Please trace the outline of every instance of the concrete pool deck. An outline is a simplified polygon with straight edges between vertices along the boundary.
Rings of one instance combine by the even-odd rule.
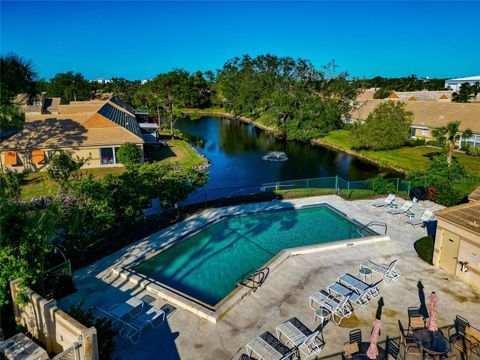
[[[276,202],[263,203],[208,210],[124,248],[74,273],[74,280],[77,292],[59,301],[59,306],[65,309],[85,298],[84,306],[99,306],[105,309],[132,296],[141,297],[146,294],[152,294],[120,277],[113,275],[111,268],[117,266],[127,266],[140,257],[155,251],[167,242],[175,241],[179,236],[223,214],[241,211],[263,210],[273,206],[278,207],[305,204],[326,203],[364,224],[374,220],[387,223],[390,240],[351,247],[334,248],[320,252],[291,256],[271,272],[265,284],[253,294],[246,297],[234,307],[216,324],[206,321],[187,311],[179,308],[169,317],[166,323],[157,330],[147,329],[142,336],[140,343],[136,345],[119,338],[113,359],[234,359],[244,352],[246,343],[265,331],[275,332],[275,327],[295,315],[311,329],[319,325],[313,323],[313,313],[308,304],[309,295],[318,290],[325,288],[344,272],[357,275],[359,264],[369,259],[382,263],[388,263],[395,259],[399,260],[398,269],[401,274],[399,281],[390,286],[381,285],[381,291],[385,304],[382,317],[383,327],[381,338],[398,336],[398,319],[405,323],[407,319],[407,307],[419,305],[417,282],[421,279],[426,296],[433,290],[439,295],[438,318],[440,326],[451,324],[456,314],[464,316],[475,326],[480,326],[480,295],[462,282],[452,279],[444,272],[427,264],[418,258],[413,248],[413,242],[426,234],[426,229],[405,224],[405,217],[388,215],[385,208],[375,208],[370,205],[371,200],[347,201],[332,195]],[[376,308],[376,299],[367,308],[356,307],[354,317],[344,321],[340,327],[330,322],[324,330],[326,344],[321,356],[340,352],[351,328],[362,328],[364,338],[368,338]],[[428,202],[422,202],[413,210],[420,216],[425,208],[440,209],[438,205]],[[153,304],[160,307],[167,302],[157,297]]]

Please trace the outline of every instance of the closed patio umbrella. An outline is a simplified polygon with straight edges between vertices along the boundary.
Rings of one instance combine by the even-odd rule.
[[[438,297],[435,292],[432,292],[429,298],[428,311],[429,309],[428,329],[431,331],[437,331],[438,329],[437,318],[436,320],[437,312],[437,307]]]
[[[371,335],[370,344],[366,354],[369,359],[376,359],[378,356],[378,350],[377,345],[380,334],[381,326],[381,317],[382,309],[384,304],[383,300],[383,296],[379,300],[377,309],[376,314],[376,319],[374,320]]]

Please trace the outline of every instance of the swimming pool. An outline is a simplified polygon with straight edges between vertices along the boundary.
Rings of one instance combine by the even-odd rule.
[[[360,237],[360,231],[364,234],[375,234],[367,230],[357,231],[362,225],[350,220],[334,209],[326,205],[299,209],[284,209],[224,218],[189,236],[137,265],[132,268],[135,272],[145,275],[172,290],[210,308],[214,308],[221,300],[227,296],[246,278],[264,265],[283,249],[300,247]]]

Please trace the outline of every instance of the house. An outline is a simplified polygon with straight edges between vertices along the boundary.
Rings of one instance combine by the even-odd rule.
[[[143,160],[143,150],[144,140],[133,109],[116,98],[112,97],[106,101],[97,101],[58,106],[58,114],[28,115],[24,129],[0,144],[1,160],[2,166],[18,172],[26,170],[39,171],[45,168],[49,158],[57,151],[66,151],[75,156],[88,159],[84,167],[121,166],[116,156],[118,149],[127,142],[136,144],[141,150],[141,156]]]
[[[449,90],[445,91],[431,91],[423,90],[421,91],[410,91],[406,92],[394,91],[391,93],[387,99],[391,100],[414,101],[431,101],[450,102],[452,95],[452,91]]]
[[[455,92],[458,92],[460,88],[463,83],[469,83],[473,86],[476,82],[480,82],[480,76],[471,76],[473,77],[457,78],[449,79],[445,81],[445,87],[446,89],[450,89]]]
[[[453,277],[461,280],[475,288],[480,289],[480,202],[474,202],[440,210],[435,213],[438,220],[433,258],[434,265],[442,269]]]
[[[404,101],[406,110],[413,112],[413,118],[411,128],[411,137],[428,140],[433,140],[434,138],[432,133],[433,129],[442,127],[453,121],[460,121],[460,132],[470,128],[474,134],[471,138],[465,139],[461,138],[458,145],[461,146],[467,143],[471,146],[480,146],[480,103],[460,103],[429,101]],[[344,122],[349,123],[354,123],[358,121],[364,121],[377,105],[389,100],[372,99],[365,102],[360,106],[354,109],[344,118]]]

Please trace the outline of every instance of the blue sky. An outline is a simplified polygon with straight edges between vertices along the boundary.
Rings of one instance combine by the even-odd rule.
[[[226,60],[238,55],[268,53],[309,59],[319,67],[334,58],[341,69],[356,77],[389,76],[402,76],[414,73],[420,76],[449,77],[480,75],[480,20],[480,2],[206,2],[7,2],[1,1],[0,50],[2,54],[14,52],[33,61],[36,70],[41,77],[50,78],[56,73],[70,70],[82,72],[88,79],[119,77],[134,79],[145,79],[174,68],[184,68],[190,71],[220,68]]]

